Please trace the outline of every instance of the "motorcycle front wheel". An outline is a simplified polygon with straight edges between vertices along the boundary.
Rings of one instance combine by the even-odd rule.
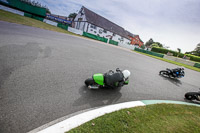
[[[185,94],[185,98],[188,100],[192,100],[196,99],[196,96],[194,96],[198,94],[195,92],[189,92]]]

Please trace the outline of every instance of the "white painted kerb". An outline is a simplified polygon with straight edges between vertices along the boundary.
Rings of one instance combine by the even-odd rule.
[[[143,102],[139,101],[134,101],[130,102],[122,103],[119,104],[111,105],[104,107],[92,110],[78,115],[72,117],[61,122],[51,126],[45,129],[38,132],[39,133],[63,133],[72,129],[80,125],[98,117],[104,115],[104,114],[113,112],[119,110],[123,109],[128,108],[139,106],[145,106],[145,104]]]

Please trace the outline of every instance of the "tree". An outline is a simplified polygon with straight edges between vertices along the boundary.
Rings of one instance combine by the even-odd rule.
[[[162,48],[163,46],[161,43],[157,42],[155,42],[158,46]]]
[[[51,12],[47,6],[46,5],[42,7],[46,9],[46,13],[52,14],[51,13]]]
[[[74,20],[77,15],[77,13],[70,13],[68,16],[68,18],[73,18]]]
[[[145,43],[145,46],[148,47],[159,47],[163,48],[163,44],[162,44],[159,42],[154,42],[152,38],[150,38],[150,40]],[[154,44],[154,45],[153,46],[153,44]]]
[[[179,48],[177,48],[179,54],[180,52],[181,54],[181,49]]]
[[[143,49],[145,49],[145,46],[143,45],[140,47]]]
[[[152,38],[150,38],[150,40],[145,43],[146,48],[147,47],[151,46],[154,42]]]
[[[181,49],[179,48],[177,48],[178,51],[177,58],[181,52]]]
[[[198,56],[200,56],[200,42],[199,45],[198,43],[196,47],[193,51],[189,52],[186,52],[186,54],[192,54]]]
[[[197,45],[193,52],[195,55],[200,56],[200,43],[198,44]]]
[[[150,46],[153,47],[158,47],[160,46],[156,43],[154,43]]]

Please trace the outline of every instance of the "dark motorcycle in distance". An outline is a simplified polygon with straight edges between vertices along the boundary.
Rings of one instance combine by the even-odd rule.
[[[170,78],[181,78],[185,76],[184,68],[180,68],[172,69],[167,68],[166,70],[161,70],[159,73],[160,75],[169,77]]]
[[[185,94],[185,98],[188,100],[195,100],[200,101],[200,91],[198,92],[188,92]],[[199,89],[200,89],[200,88],[199,87]]]
[[[111,70],[104,74],[100,73],[97,73],[92,76],[92,78],[89,78],[85,80],[85,85],[90,89],[108,88],[106,87],[114,88],[121,87],[125,85],[128,85],[129,81],[130,74],[131,74],[129,70],[125,70],[121,71],[118,67],[115,72]]]

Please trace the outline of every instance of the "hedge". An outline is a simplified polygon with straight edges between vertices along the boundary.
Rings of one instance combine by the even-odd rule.
[[[164,54],[167,54],[168,52],[173,53],[173,56],[177,57],[178,54],[178,57],[183,58],[185,54],[187,57],[190,57],[190,60],[198,62],[200,62],[200,57],[188,54],[186,54],[178,53],[178,52],[166,49],[157,47],[153,47],[151,50],[151,51]]]
[[[169,52],[173,54],[173,56],[176,56],[177,58],[177,55],[180,55],[178,56],[182,58],[184,55],[185,54],[179,53],[175,51],[170,50],[158,47],[153,47],[151,50],[151,51],[160,53],[165,54],[167,54]]]
[[[155,56],[163,58],[164,56],[165,55],[154,52],[141,49],[137,48],[136,48],[133,50],[144,53]]]
[[[196,63],[195,62],[194,67],[200,68],[200,63]]]
[[[200,57],[198,56],[193,55],[189,54],[184,54],[188,57],[190,57],[190,60],[198,62],[200,62]]]

